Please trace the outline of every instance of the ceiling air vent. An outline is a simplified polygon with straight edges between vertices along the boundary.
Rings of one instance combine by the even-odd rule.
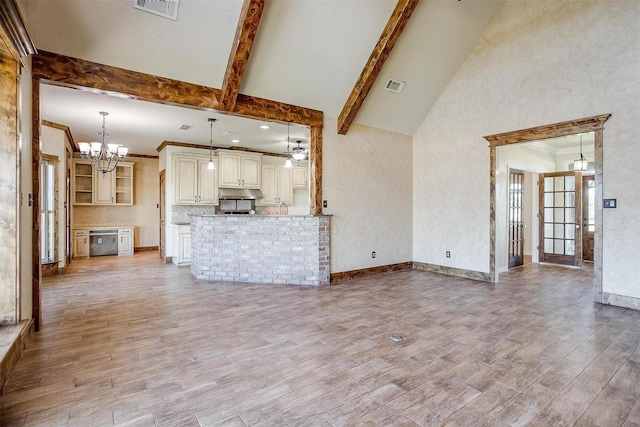
[[[147,12],[164,17],[174,20],[177,20],[177,14],[178,4],[179,0],[133,0],[134,8],[146,11]]]
[[[179,128],[179,130],[187,130],[191,129],[192,125],[181,125]]]
[[[400,93],[403,89],[406,83],[395,79],[389,79],[385,86],[385,89],[391,91],[391,92]]]

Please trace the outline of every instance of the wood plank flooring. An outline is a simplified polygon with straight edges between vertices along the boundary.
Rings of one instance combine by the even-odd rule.
[[[391,272],[317,289],[297,287],[204,282],[193,279],[188,268],[162,264],[151,252],[128,257],[105,257],[73,262],[64,276],[46,279],[43,290],[43,328],[28,346],[0,398],[1,426],[393,426],[640,426],[640,312],[592,303],[592,271],[530,264],[502,275],[497,285],[417,271]],[[389,338],[396,332],[408,338],[399,344]]]

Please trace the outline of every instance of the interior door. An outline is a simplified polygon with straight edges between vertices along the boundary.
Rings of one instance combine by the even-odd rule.
[[[581,213],[582,177],[580,172],[553,172],[539,175],[539,205],[540,231],[539,242],[540,262],[561,264],[578,266],[582,264],[582,250]]]
[[[509,248],[509,260],[508,267],[513,268],[523,265],[524,255],[524,224],[523,219],[524,209],[524,172],[520,170],[510,169],[509,174],[508,200],[509,206],[509,240],[508,244]]]
[[[589,175],[587,176],[583,176],[582,181],[582,238],[583,244],[582,257],[584,261],[594,261],[594,242],[595,220],[595,179],[593,175]]]

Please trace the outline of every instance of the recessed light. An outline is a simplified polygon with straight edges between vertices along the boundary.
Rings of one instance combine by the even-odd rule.
[[[237,139],[234,139],[230,142],[237,143],[241,142]]]
[[[233,134],[233,132],[229,131],[225,131],[223,134],[223,135],[228,136]]]
[[[260,128],[263,129],[268,129],[271,128],[267,125],[261,125]]]

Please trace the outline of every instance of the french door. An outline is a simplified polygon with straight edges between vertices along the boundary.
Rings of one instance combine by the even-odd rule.
[[[582,176],[580,172],[557,172],[539,174],[539,203],[540,209],[539,213],[540,225],[539,230],[540,236],[539,241],[540,262],[544,262],[577,266],[582,265],[582,234],[581,230],[582,218]]]
[[[509,259],[508,268],[513,268],[523,265],[524,255],[524,224],[523,220],[524,202],[524,172],[520,170],[510,169],[509,174],[508,200],[509,206],[508,212],[509,230]]]

